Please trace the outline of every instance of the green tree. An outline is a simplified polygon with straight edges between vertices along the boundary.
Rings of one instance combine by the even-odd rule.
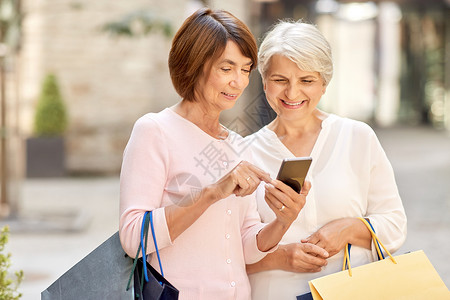
[[[1,229],[0,236],[0,300],[17,300],[23,295],[17,291],[17,290],[24,276],[22,271],[15,272],[15,279],[11,279],[8,273],[8,270],[11,265],[10,259],[11,255],[10,253],[4,253],[5,247],[8,241],[9,235],[9,228],[10,227],[6,226]]]
[[[67,115],[66,110],[60,91],[56,77],[54,74],[48,74],[44,80],[40,96],[37,105],[34,122],[34,133],[38,136],[59,136],[63,134],[67,126]]]

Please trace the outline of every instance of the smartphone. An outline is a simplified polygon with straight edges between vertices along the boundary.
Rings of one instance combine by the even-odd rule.
[[[283,160],[278,173],[277,179],[283,182],[289,186],[293,189],[298,193],[300,193],[302,187],[312,161],[312,157],[300,157],[298,158],[288,158]]]

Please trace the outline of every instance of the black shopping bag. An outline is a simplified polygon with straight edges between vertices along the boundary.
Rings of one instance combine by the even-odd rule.
[[[139,262],[137,263],[136,268],[134,272],[134,288],[136,295],[136,299],[145,299],[143,300],[152,299],[178,299],[179,291],[169,282],[156,270],[147,262],[147,269],[149,273],[150,273],[148,277],[149,281],[147,282],[142,278],[143,270],[142,258],[139,258]],[[143,298],[139,296],[142,292]]]
[[[133,260],[125,254],[120,243],[118,231],[107,240],[89,254],[65,273],[52,284],[47,289],[41,293],[41,300],[77,300],[81,299],[88,300],[93,299],[130,300],[134,300],[134,289],[130,288],[127,292],[126,288],[128,280],[133,264]]]

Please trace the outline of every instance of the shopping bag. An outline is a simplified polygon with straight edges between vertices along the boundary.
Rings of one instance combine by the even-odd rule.
[[[442,300],[450,299],[450,293],[437,272],[425,254],[422,250],[409,253],[393,257],[387,250],[372,230],[366,220],[361,218],[371,232],[377,251],[380,257],[381,250],[378,244],[380,244],[388,255],[388,258],[364,265],[359,267],[351,268],[347,250],[344,260],[344,266],[348,264],[349,269],[322,277],[309,281],[311,292],[314,300],[344,300],[353,299],[376,300],[403,299],[407,300],[418,299],[437,299]]]
[[[142,286],[142,277],[143,267],[142,258],[139,258],[139,262],[137,263],[135,271],[133,272],[134,276],[134,283],[135,299],[147,300],[148,299],[178,299],[178,290],[169,282],[156,270],[147,262],[146,262],[148,270],[151,274],[147,283],[146,280]],[[143,294],[143,298],[139,295]]]
[[[126,255],[120,243],[118,231],[79,262],[66,272],[45,290],[41,294],[41,300],[77,300],[81,299],[86,300],[108,299],[117,300],[130,300],[134,299],[133,289],[126,290],[127,281],[133,265],[133,260]]]
[[[142,258],[137,261],[126,255],[121,245],[118,231],[109,238],[60,277],[45,290],[41,294],[41,300],[96,300],[100,299],[117,300],[129,300],[138,299],[142,300],[163,299],[177,299],[178,295],[178,291],[160,274],[146,261],[145,267],[148,271],[147,273],[148,281],[142,280],[144,266]],[[130,273],[135,277],[130,283]]]
[[[134,291],[135,299],[146,300],[174,300],[178,299],[179,291],[168,281],[164,277],[164,275],[161,262],[154,229],[153,224],[152,212],[145,212],[141,228],[141,241],[132,268],[127,286],[127,290],[129,290],[131,281],[131,277],[134,277]],[[150,225],[153,239],[160,268],[161,274],[150,265],[147,261],[145,246],[148,241],[148,235],[149,223]],[[139,258],[139,254],[141,250],[144,258]]]

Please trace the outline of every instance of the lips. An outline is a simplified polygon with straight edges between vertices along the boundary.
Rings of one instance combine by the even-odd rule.
[[[283,100],[280,99],[280,100],[285,108],[293,109],[301,107],[308,101],[306,100],[304,100],[296,102],[290,102]]]
[[[225,96],[227,99],[233,100],[237,98],[238,96],[238,94],[233,94],[222,92],[220,93]]]

